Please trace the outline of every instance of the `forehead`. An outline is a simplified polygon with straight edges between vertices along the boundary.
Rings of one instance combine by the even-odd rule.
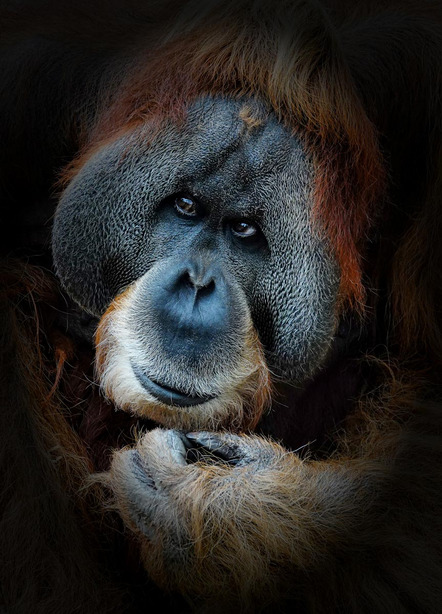
[[[305,155],[300,143],[276,118],[274,114],[267,111],[262,104],[254,100],[240,101],[229,99],[216,99],[206,98],[197,101],[190,107],[182,135],[188,138],[189,147],[187,151],[189,167],[193,169],[193,173],[202,177],[212,174],[222,168],[235,172],[238,182],[246,182],[288,168],[297,160],[305,162]]]
[[[195,169],[200,166],[202,172],[209,172],[227,160],[233,158],[237,168],[245,172],[251,177],[282,167],[295,152],[302,156],[301,145],[276,118],[273,113],[269,113],[261,104],[254,100],[243,102],[230,99],[216,99],[207,98],[199,100],[190,107],[184,128],[184,133],[191,143],[188,151],[189,161]]]

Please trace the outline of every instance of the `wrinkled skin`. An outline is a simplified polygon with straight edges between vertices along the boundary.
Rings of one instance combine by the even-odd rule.
[[[137,334],[145,354],[156,353],[161,342],[161,355],[155,358],[156,370],[168,371],[155,374],[171,387],[177,387],[174,360],[177,352],[187,358],[192,350],[188,338],[180,344],[170,344],[170,329],[161,326],[161,315],[156,314],[155,305],[165,272],[196,256],[215,262],[229,285],[231,326],[223,330],[219,339],[203,339],[194,362],[204,361],[204,371],[211,363],[230,359],[241,348],[237,330],[250,315],[265,349],[269,365],[291,381],[302,381],[317,369],[324,359],[336,329],[336,305],[339,276],[335,260],[311,215],[313,169],[300,144],[275,118],[258,107],[254,113],[263,116],[262,125],[249,130],[239,115],[245,104],[228,100],[210,99],[194,104],[183,127],[169,125],[149,142],[149,126],[130,133],[98,151],[84,166],[63,195],[56,214],[53,237],[55,263],[59,276],[70,294],[86,309],[100,317],[119,290],[140,279],[142,304],[135,306],[133,327],[144,324]],[[257,241],[237,240],[229,230],[229,223],[239,219],[253,220],[263,232]],[[173,205],[176,194],[189,195],[197,199],[202,211],[193,221],[176,215]]]

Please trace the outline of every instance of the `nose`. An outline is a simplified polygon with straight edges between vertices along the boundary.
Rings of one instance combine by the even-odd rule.
[[[221,336],[228,331],[231,310],[231,300],[223,273],[216,263],[203,261],[195,258],[183,263],[179,263],[170,266],[158,280],[158,285],[151,303],[157,323],[161,330],[162,338],[167,339],[168,351],[180,354],[201,353],[207,352],[208,344],[219,342]]]
[[[216,278],[220,276],[211,264],[207,268],[203,266],[198,262],[193,262],[191,261],[181,275],[178,276],[176,289],[179,291],[181,286],[184,290],[191,288],[190,289],[195,292],[194,298],[195,302],[216,292]]]

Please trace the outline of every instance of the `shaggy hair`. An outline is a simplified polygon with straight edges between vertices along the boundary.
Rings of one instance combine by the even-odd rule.
[[[226,611],[270,609],[284,597],[312,612],[439,612],[442,586],[442,475],[440,370],[442,366],[442,215],[442,77],[439,64],[442,45],[442,8],[437,1],[377,0],[356,3],[343,0],[258,0],[150,3],[146,8],[134,2],[94,3],[94,14],[83,1],[75,10],[46,1],[37,9],[2,9],[2,28],[14,68],[19,61],[21,72],[4,70],[5,95],[0,107],[4,123],[4,158],[24,160],[22,173],[32,188],[44,174],[49,185],[55,171],[70,158],[59,184],[67,183],[102,144],[144,122],[154,135],[168,121],[183,121],[188,103],[202,95],[257,96],[302,140],[315,162],[315,216],[320,218],[340,263],[342,308],[353,309],[373,332],[372,356],[359,356],[366,368],[350,413],[329,436],[332,443],[328,450],[296,455],[273,443],[275,454],[269,478],[272,488],[256,491],[246,466],[240,492],[228,488],[228,467],[214,465],[204,476],[189,482],[186,497],[192,497],[188,540],[194,545],[193,582],[164,576],[160,554],[150,554],[145,564],[156,583],[182,593],[203,611],[214,597]],[[38,259],[7,260],[2,272],[0,462],[4,482],[0,498],[0,604],[8,613],[141,612],[156,589],[138,573],[139,552],[105,501],[112,474],[104,474],[104,486],[88,479],[93,472],[108,470],[112,451],[133,443],[142,425],[132,416],[119,413],[100,395],[93,378],[91,349],[73,334],[62,316],[70,308],[51,272]],[[222,514],[232,501],[248,499],[247,517]],[[28,107],[29,81],[41,116]],[[14,163],[10,175],[20,185]],[[258,420],[262,402],[248,425]],[[184,609],[179,597],[172,605]]]

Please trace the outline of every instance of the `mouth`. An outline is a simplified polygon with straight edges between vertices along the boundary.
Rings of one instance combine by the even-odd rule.
[[[170,406],[187,407],[200,405],[209,401],[215,398],[215,395],[195,396],[191,396],[179,390],[167,386],[151,379],[136,365],[132,364],[133,371],[139,382],[148,393],[156,398],[160,402]]]

